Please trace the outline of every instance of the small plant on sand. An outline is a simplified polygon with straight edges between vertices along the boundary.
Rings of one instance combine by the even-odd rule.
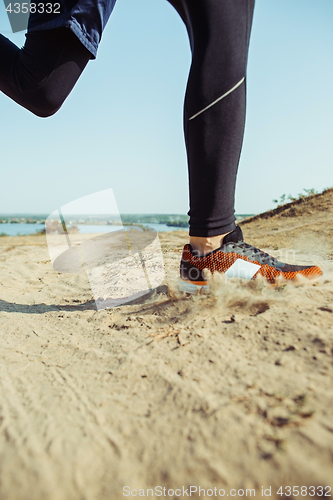
[[[32,236],[36,236],[45,235],[46,233],[46,228],[44,227],[43,229],[37,230],[34,234],[33,232]]]
[[[304,198],[310,196],[317,194],[318,194],[318,190],[317,192],[316,190],[312,188],[310,189],[303,189],[304,192],[305,190],[305,194],[303,193],[299,193],[298,195],[298,199]]]
[[[285,202],[286,204],[286,196],[287,195],[283,194],[278,201],[278,199],[271,200],[274,201],[272,202],[279,205],[277,206],[280,206],[284,204]]]
[[[304,193],[299,193],[297,197],[294,197],[291,195],[286,196],[286,194],[284,194],[279,198],[281,199],[277,199],[271,200],[274,202],[273,203],[277,204],[277,208],[289,202],[297,201],[297,200],[308,197],[319,193],[314,189],[312,188],[310,189],[304,189],[302,190],[306,192]]]

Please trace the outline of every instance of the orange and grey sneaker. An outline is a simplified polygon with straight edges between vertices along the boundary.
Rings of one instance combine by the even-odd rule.
[[[188,293],[194,293],[200,289],[207,289],[209,288],[205,274],[205,270],[222,273],[228,278],[236,277],[248,280],[254,279],[260,275],[264,277],[269,283],[274,284],[277,278],[282,277],[288,280],[294,281],[301,275],[307,278],[314,279],[318,278],[323,274],[318,266],[303,266],[291,265],[279,262],[277,259],[258,249],[244,242],[241,229],[238,225],[235,230],[225,236],[221,247],[204,256],[198,256],[189,244],[185,245],[182,256],[180,268],[180,289]]]

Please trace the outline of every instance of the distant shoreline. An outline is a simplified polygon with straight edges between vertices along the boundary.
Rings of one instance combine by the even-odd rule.
[[[115,225],[150,224],[163,224],[169,227],[182,228],[187,229],[189,226],[189,218],[187,215],[179,214],[123,214],[119,215],[109,214],[103,215],[66,215],[66,224],[73,225]],[[25,214],[0,214],[0,234],[1,232],[1,224],[44,224],[46,219],[49,217],[44,214]],[[256,214],[236,214],[237,221],[241,221]]]

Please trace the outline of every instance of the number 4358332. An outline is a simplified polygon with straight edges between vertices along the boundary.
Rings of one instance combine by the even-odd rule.
[[[323,487],[324,486],[287,486],[283,487],[281,486],[277,492],[278,495],[290,497],[301,496],[317,496],[330,497],[332,496],[331,491],[331,487],[327,486]]]
[[[25,14],[30,13],[34,14],[35,13],[40,13],[55,14],[60,13],[60,3],[20,3],[9,3],[7,7],[6,6],[6,11],[9,13]]]

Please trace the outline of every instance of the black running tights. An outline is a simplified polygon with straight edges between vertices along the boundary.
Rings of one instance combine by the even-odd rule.
[[[188,160],[190,197],[190,236],[207,237],[227,233],[235,228],[234,199],[236,178],[244,131],[246,100],[246,72],[248,49],[255,0],[168,0],[180,14],[187,28],[192,52],[192,60],[184,106],[184,129]],[[27,33],[25,47],[19,49],[0,34],[0,90],[19,104],[40,117],[50,116],[58,110],[72,89],[91,56],[70,30],[65,28]]]
[[[16,102],[39,117],[48,117],[58,111],[64,101],[71,91],[91,56],[90,52],[85,48],[74,34],[68,28],[59,28],[51,30],[31,32],[26,35],[26,41],[24,47],[20,49],[0,34],[0,90]]]

